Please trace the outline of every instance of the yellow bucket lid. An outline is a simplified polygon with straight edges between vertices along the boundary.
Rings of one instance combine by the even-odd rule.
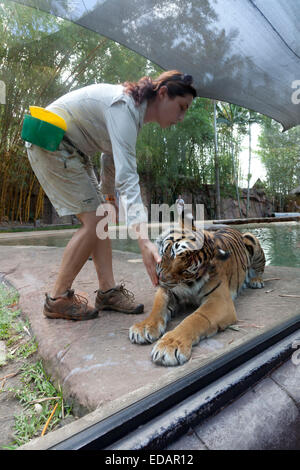
[[[36,118],[54,125],[66,131],[67,127],[66,123],[64,119],[58,115],[52,112],[41,107],[33,106],[28,107],[30,108],[31,116]]]

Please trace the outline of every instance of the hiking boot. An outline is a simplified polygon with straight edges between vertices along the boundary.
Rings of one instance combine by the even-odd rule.
[[[144,309],[144,305],[135,303],[134,294],[129,291],[125,288],[124,284],[115,287],[104,292],[100,290],[94,291],[98,293],[97,294],[95,304],[96,309],[103,310],[112,310],[128,314],[137,314],[142,313]]]
[[[46,299],[44,305],[44,315],[49,318],[54,319],[79,320],[78,321],[93,319],[98,316],[98,310],[88,305],[88,300],[84,297],[78,294],[74,294],[74,290],[69,289],[63,294],[55,298],[51,298],[46,292]]]

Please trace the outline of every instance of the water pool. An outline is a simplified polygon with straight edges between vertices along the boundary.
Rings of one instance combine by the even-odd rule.
[[[300,268],[300,223],[294,222],[282,222],[280,223],[258,224],[238,225],[232,226],[242,232],[250,231],[259,239],[265,253],[267,265],[296,267]],[[47,235],[43,233],[39,235],[35,232],[34,236],[22,236],[21,232],[19,237],[10,237],[9,233],[6,238],[0,238],[0,245],[37,246],[48,246],[65,247],[73,234],[64,232],[53,235]],[[115,250],[127,251],[136,253],[140,253],[138,245],[135,240],[127,239],[126,240],[118,239],[112,241],[112,248]]]
[[[259,240],[264,250],[266,258],[266,265],[279,266],[300,267],[300,224],[296,222],[290,223],[253,224],[238,226],[237,228],[242,232],[252,232]]]

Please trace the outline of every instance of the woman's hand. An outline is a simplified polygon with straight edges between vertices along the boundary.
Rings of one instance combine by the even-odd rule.
[[[139,238],[138,241],[142,255],[144,264],[151,280],[154,286],[158,286],[158,278],[156,272],[156,264],[161,262],[161,258],[158,253],[158,250],[155,244],[150,241],[149,239]]]

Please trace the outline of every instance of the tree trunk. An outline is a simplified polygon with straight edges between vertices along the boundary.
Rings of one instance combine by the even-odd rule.
[[[248,169],[247,188],[247,198],[246,217],[248,218],[250,206],[250,178],[251,172],[250,174],[251,168],[251,155],[252,151],[251,146],[252,145],[251,140],[251,123],[249,119],[249,152]]]
[[[219,220],[221,216],[220,215],[220,206],[221,202],[220,193],[219,169],[218,154],[218,137],[217,133],[216,116],[216,102],[214,99],[214,133],[215,153],[214,151],[215,159],[214,163],[215,169],[215,188],[216,186],[215,195],[216,219]]]
[[[233,167],[234,177],[234,182],[235,182],[237,198],[240,216],[241,218],[243,217],[242,214],[240,202],[240,197],[239,193],[238,180],[236,169],[234,154],[234,149],[233,134],[231,137],[231,151]],[[233,133],[233,130],[232,131]]]

